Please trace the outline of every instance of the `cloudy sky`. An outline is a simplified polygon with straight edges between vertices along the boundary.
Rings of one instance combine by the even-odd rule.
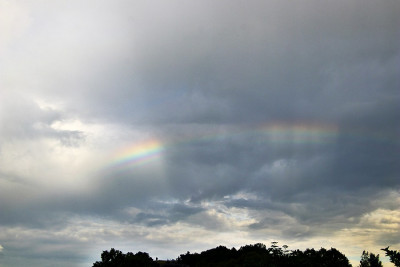
[[[363,250],[382,254],[381,247],[400,248],[400,0],[281,1],[205,0],[146,0],[24,1],[0,0],[0,267],[29,266],[89,266],[100,257],[101,252],[112,247],[128,252],[146,251],[154,258],[173,259],[186,251],[197,252],[220,245],[238,248],[245,244],[278,242],[294,249],[334,247],[345,253],[355,265]]]

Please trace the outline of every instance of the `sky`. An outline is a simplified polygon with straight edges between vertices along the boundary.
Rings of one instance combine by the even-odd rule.
[[[384,256],[380,248],[400,249],[400,18],[400,0],[344,0],[330,1],[308,0],[251,0],[129,0],[47,0],[25,1],[0,0],[0,267],[91,266],[105,249],[115,248],[126,252],[147,251],[153,259],[174,259],[186,251],[199,252],[221,245],[231,248],[259,242],[269,245],[273,240],[292,249],[333,247],[344,253],[356,267],[363,250]]]

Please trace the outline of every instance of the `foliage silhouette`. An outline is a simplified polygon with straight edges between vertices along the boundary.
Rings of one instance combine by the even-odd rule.
[[[125,254],[118,250],[111,248],[110,251],[104,251],[101,255],[102,262],[97,261],[93,265],[93,267],[148,267],[159,266],[149,255],[148,253],[144,252],[139,252],[135,254],[129,252]]]
[[[347,257],[335,248],[326,249],[322,248],[318,250],[313,249],[299,250],[288,250],[288,245],[278,246],[276,242],[272,242],[270,247],[260,243],[242,246],[238,250],[234,248],[230,249],[224,246],[220,246],[198,253],[191,253],[181,254],[176,260],[168,261],[155,261],[150,257],[148,253],[139,251],[135,254],[129,252],[125,254],[111,247],[110,251],[103,251],[101,255],[101,261],[96,261],[92,267],[153,267],[157,266],[166,267],[201,267],[205,266],[210,267],[258,267],[256,266],[265,267],[350,267],[351,265]],[[361,258],[359,267],[382,267],[382,263],[379,259],[379,255],[363,251]],[[395,266],[400,267],[400,252],[392,250],[388,247],[383,250]]]
[[[217,267],[222,266],[250,266],[255,267],[259,266],[280,267],[333,267],[349,267],[351,266],[346,256],[341,253],[337,250],[333,248],[327,250],[322,248],[317,251],[313,249],[308,249],[303,252],[299,250],[292,251],[288,251],[286,245],[281,248],[277,244],[277,242],[273,242],[270,248],[268,248],[263,244],[259,243],[252,245],[247,245],[243,246],[238,250],[234,249],[228,249],[222,246],[199,253],[191,254],[188,252],[179,256],[177,262],[181,264],[195,267],[206,266],[213,266]]]
[[[383,267],[382,263],[379,259],[379,254],[377,255],[370,253],[366,251],[363,251],[361,258],[359,267]]]
[[[395,250],[389,250],[389,246],[387,247],[380,250],[382,250],[386,252],[386,256],[388,256],[389,257],[391,262],[397,267],[400,267],[400,252]]]

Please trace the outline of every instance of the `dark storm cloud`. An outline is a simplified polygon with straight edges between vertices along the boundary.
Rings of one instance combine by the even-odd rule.
[[[204,208],[197,206],[189,205],[186,203],[167,203],[157,202],[159,203],[154,203],[147,206],[145,211],[139,213],[129,220],[132,223],[140,223],[144,224],[148,226],[153,226],[171,224],[181,221],[185,221],[191,216],[199,213],[206,210]]]
[[[34,23],[48,38],[35,40],[40,43],[54,39],[55,50],[64,46],[55,38],[63,33],[69,38],[79,37],[82,43],[76,50],[76,63],[82,61],[78,56],[82,54],[87,60],[75,70],[59,64],[61,75],[55,75],[44,88],[58,84],[60,93],[74,110],[92,117],[102,116],[109,119],[144,123],[159,122],[231,122],[308,119],[338,119],[337,111],[354,104],[371,100],[383,92],[393,91],[398,81],[394,66],[398,50],[396,2],[391,0],[378,5],[373,1],[365,1],[361,6],[357,1],[347,2],[323,3],[311,1],[289,3],[274,1],[245,4],[239,1],[184,3],[177,1],[156,4],[151,1],[144,3],[133,3],[130,9],[117,4],[110,9],[119,13],[109,12],[110,6],[102,2],[89,14],[71,9],[54,22],[60,31],[57,35],[51,34],[49,26]],[[75,24],[67,20],[71,13],[82,24],[78,32],[71,31]],[[58,50],[54,57],[62,59],[62,55]],[[45,91],[52,96],[53,87]],[[92,31],[103,26],[103,31]],[[348,113],[338,115],[344,118]]]
[[[166,12],[157,18],[145,37],[158,36],[158,42],[150,42],[145,38],[139,38],[139,60],[135,62],[136,73],[147,92],[143,93],[150,106],[148,119],[160,121],[218,122],[225,121],[260,121],[286,119],[339,119],[335,116],[336,110],[361,101],[370,100],[377,95],[392,88],[380,88],[384,81],[399,81],[389,73],[375,75],[373,84],[371,74],[390,64],[397,51],[398,41],[394,34],[397,19],[394,13],[385,12],[386,8],[396,4],[387,2],[385,7],[374,8],[374,2],[366,2],[363,7],[345,2],[332,4],[312,3],[308,1],[292,5],[274,2],[260,3],[243,7],[240,2],[229,3],[230,10],[218,5],[209,13],[211,17],[206,19],[191,7],[177,9],[179,21],[174,13]],[[167,99],[161,104],[157,99]],[[338,79],[343,84],[335,84]]]

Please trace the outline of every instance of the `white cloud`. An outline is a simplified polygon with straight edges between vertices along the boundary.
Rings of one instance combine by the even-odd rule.
[[[25,33],[29,27],[31,20],[28,9],[17,1],[1,0],[0,3],[0,10],[2,10],[2,16],[0,16],[0,57],[7,52],[7,48],[11,47],[19,38],[22,38],[23,33]]]

